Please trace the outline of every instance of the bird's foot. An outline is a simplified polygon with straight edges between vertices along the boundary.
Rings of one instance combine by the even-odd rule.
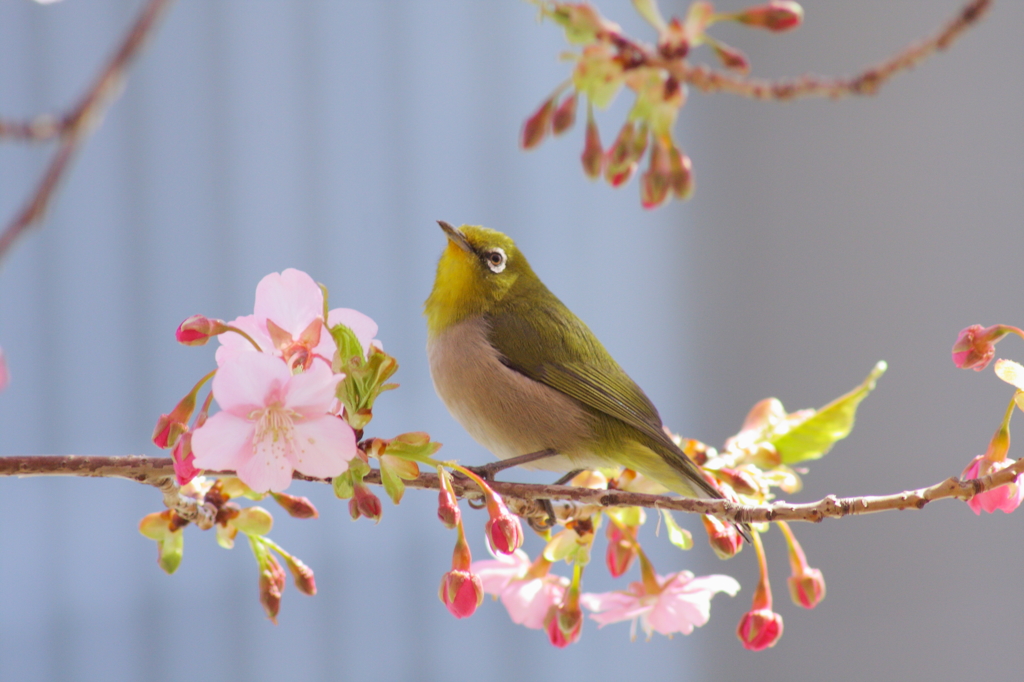
[[[503,470],[542,459],[554,456],[558,454],[555,450],[550,449],[546,449],[541,451],[526,454],[475,467],[465,467],[486,481],[493,481],[495,476]]]

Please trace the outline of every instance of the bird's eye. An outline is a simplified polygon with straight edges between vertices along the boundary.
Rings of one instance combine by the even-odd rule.
[[[489,269],[495,273],[501,273],[505,268],[507,261],[507,257],[504,251],[499,247],[489,251],[485,255],[485,261]]]

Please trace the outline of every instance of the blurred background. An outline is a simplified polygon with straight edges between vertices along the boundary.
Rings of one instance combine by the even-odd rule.
[[[568,74],[561,32],[524,2],[202,2],[177,2],[132,71],[126,90],[76,160],[43,227],[26,236],[0,267],[0,340],[14,378],[0,398],[0,454],[161,454],[148,441],[153,425],[213,364],[213,349],[177,346],[176,324],[194,312],[228,319],[251,312],[255,285],[267,272],[299,267],[329,287],[332,305],[358,308],[378,321],[384,347],[399,359],[401,389],[380,398],[370,436],[426,429],[463,463],[491,460],[448,415],[430,386],[421,311],[444,240],[434,221],[485,224],[513,235],[547,285],[583,318],[651,397],[672,429],[720,447],[759,398],[775,395],[790,409],[820,406],[856,385],[880,358],[891,368],[862,406],[854,433],[811,469],[796,500],[902,491],[953,476],[986,447],[1012,392],[990,372],[955,371],[949,351],[958,331],[969,324],[1022,323],[1021,216],[1024,210],[1024,3],[1002,2],[948,51],[897,77],[872,98],[768,103],[693,92],[676,128],[695,165],[697,192],[689,203],[642,211],[635,180],[619,191],[586,180],[579,167],[582,126],[528,154],[516,149],[521,123]],[[686,555],[644,531],[658,571],[729,572],[744,585],[737,598],[715,597],[710,623],[686,637],[629,642],[628,626],[587,627],[579,644],[556,651],[543,633],[514,626],[501,606],[488,600],[473,618],[457,622],[435,597],[455,536],[434,520],[435,495],[412,491],[377,524],[354,522],[325,485],[297,484],[290,491],[314,499],[322,518],[299,522],[279,513],[272,537],[315,568],[320,593],[312,599],[287,588],[277,627],[266,620],[257,601],[256,567],[246,546],[222,551],[211,536],[187,528],[184,563],[172,577],[155,566],[156,547],[136,531],[139,518],[162,507],[158,492],[126,481],[57,479],[0,480],[0,680],[369,679],[620,679],[642,673],[647,680],[823,679],[939,679],[1016,673],[1024,600],[1017,586],[1024,553],[1024,513],[977,517],[961,502],[796,527],[811,564],[824,570],[829,596],[811,613],[790,604],[785,585],[788,568],[780,533],[766,535],[777,609],[785,617],[785,635],[773,650],[747,653],[733,634],[757,581],[753,551],[721,563],[707,547],[698,519],[679,517],[694,533],[698,546]],[[24,0],[0,0],[0,114],[12,120],[68,109],[90,82],[142,5],[138,0],[67,1],[46,7]],[[712,33],[749,54],[756,77],[854,73],[934,31],[957,11],[959,0],[808,2],[804,27],[779,36],[723,24]],[[50,157],[49,146],[0,145],[0,218],[6,223],[28,197]],[[599,0],[599,9],[635,36],[654,39],[626,0]],[[605,142],[611,141],[631,101],[624,96],[599,118]],[[616,587],[596,560],[585,586],[594,591]],[[478,559],[484,556],[481,513],[466,514]],[[1024,360],[1021,340],[1010,338],[998,354]],[[662,2],[665,14],[682,14],[685,4]]]

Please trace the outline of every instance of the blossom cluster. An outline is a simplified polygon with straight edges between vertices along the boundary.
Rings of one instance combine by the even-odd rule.
[[[997,376],[1016,388],[1001,422],[984,454],[973,457],[960,476],[964,479],[978,479],[1009,467],[1016,462],[1007,457],[1010,441],[1009,422],[1016,408],[1024,410],[1024,366],[1012,360],[1001,359],[996,361],[994,369]],[[952,360],[958,368],[982,371],[990,364],[995,355],[995,344],[1012,333],[1024,339],[1024,330],[1008,325],[995,325],[988,327],[971,325],[960,332],[952,350]],[[1013,482],[980,493],[968,500],[968,505],[978,516],[983,511],[993,514],[997,509],[1010,514],[1024,501],[1024,483],[1019,475]]]
[[[311,519],[318,514],[307,499],[284,494],[296,474],[334,480],[336,492],[343,480],[353,484],[350,505],[354,519],[361,515],[380,518],[380,502],[351,472],[364,470],[371,455],[381,458],[381,469],[400,478],[418,475],[416,465],[395,454],[403,449],[415,454],[425,450],[421,434],[405,434],[393,440],[397,445],[389,450],[387,441],[375,441],[372,448],[360,449],[358,441],[372,414],[373,402],[380,393],[396,385],[386,383],[398,366],[376,340],[377,326],[369,317],[353,309],[327,307],[327,291],[301,270],[289,269],[265,276],[257,286],[253,313],[228,322],[194,314],[177,327],[177,341],[195,347],[217,337],[216,366],[168,413],[160,416],[152,437],[158,447],[171,449],[180,502],[196,512],[193,519],[201,529],[215,528],[219,544],[230,549],[238,532],[246,535],[260,571],[260,598],[269,617],[275,620],[286,575],[277,556],[284,560],[301,592],[314,594],[313,572],[267,537],[273,518],[263,507],[240,508],[232,499],[261,499],[269,495],[293,516]],[[158,543],[158,563],[170,573],[180,564],[183,546],[182,529],[191,522],[176,508],[144,517],[139,531]],[[197,412],[198,394],[209,380],[212,388]],[[231,473],[216,479],[200,475],[205,471]],[[215,400],[220,411],[209,414]],[[437,449],[427,438],[426,449]]]
[[[618,25],[604,18],[589,3],[539,2],[541,16],[551,19],[563,28],[568,42],[580,46],[580,52],[569,55],[575,63],[571,78],[559,87],[522,126],[521,147],[528,149],[538,146],[548,133],[561,134],[575,123],[578,98],[582,95],[587,101],[587,124],[581,161],[585,174],[592,179],[603,177],[612,187],[620,187],[631,179],[648,149],[648,168],[640,178],[641,203],[646,208],[655,208],[672,196],[685,200],[693,193],[692,162],[673,140],[672,127],[688,96],[683,79],[692,50],[702,45],[707,46],[726,69],[744,73],[749,72],[749,61],[743,53],[706,33],[716,22],[731,21],[776,32],[800,26],[804,10],[795,2],[775,0],[734,13],[716,13],[712,3],[701,0],[692,2],[684,18],[663,19],[655,0],[635,0],[634,6],[659,34],[654,48],[626,37]],[[604,150],[592,109],[607,107],[623,87],[633,91],[636,100],[613,144]]]

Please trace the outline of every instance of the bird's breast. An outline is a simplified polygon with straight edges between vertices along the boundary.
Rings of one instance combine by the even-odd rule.
[[[489,343],[487,322],[482,316],[458,323],[432,336],[428,342],[428,357],[435,390],[453,416],[475,440],[502,459],[552,448],[563,456],[536,461],[535,468],[559,471],[596,464],[589,452],[592,439],[592,416],[575,400],[506,366],[497,350]]]

